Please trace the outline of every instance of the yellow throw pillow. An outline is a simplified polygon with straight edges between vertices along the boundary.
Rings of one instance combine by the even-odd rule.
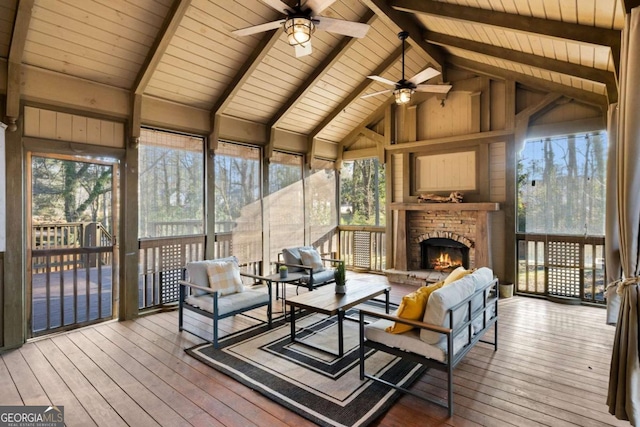
[[[473,271],[472,269],[466,270],[464,267],[460,266],[454,270],[445,278],[444,283],[445,286],[450,284],[455,281],[467,275],[472,273]]]
[[[439,282],[431,285],[422,287],[415,291],[403,297],[400,305],[397,310],[396,315],[401,318],[411,320],[422,320],[429,297],[434,290],[441,288],[444,284],[444,282]],[[393,325],[386,328],[386,332],[397,334],[406,332],[415,328],[413,326],[398,322],[395,322]]]

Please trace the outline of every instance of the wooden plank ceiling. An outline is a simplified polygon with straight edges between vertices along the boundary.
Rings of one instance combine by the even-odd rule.
[[[410,77],[430,65],[445,72],[428,83],[440,83],[452,67],[502,79],[512,79],[527,86],[604,106],[617,100],[617,72],[625,5],[619,0],[337,0],[320,15],[371,24],[370,31],[364,39],[352,39],[319,30],[313,36],[313,54],[297,59],[280,29],[245,37],[234,36],[230,31],[279,19],[280,13],[258,0],[3,0],[0,4],[0,57],[25,67],[34,67],[132,91],[132,96],[157,98],[209,111],[213,117],[224,115],[338,143],[389,100],[387,95],[360,99],[362,95],[388,88],[365,77],[375,73],[396,82],[401,77],[400,42],[396,35],[401,29],[411,31],[406,58],[406,75]],[[20,5],[32,9],[30,18],[18,20]],[[17,25],[27,25],[25,40]],[[12,46],[24,47],[22,52],[11,52]],[[8,92],[19,89],[8,84]]]

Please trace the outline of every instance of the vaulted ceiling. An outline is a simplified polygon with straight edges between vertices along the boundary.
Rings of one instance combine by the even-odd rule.
[[[297,59],[280,29],[245,37],[233,36],[233,30],[278,19],[281,14],[259,0],[1,0],[0,5],[0,55],[7,63],[7,117],[19,108],[21,69],[37,68],[129,91],[135,104],[146,98],[157,98],[210,112],[213,133],[216,120],[226,116],[331,142],[338,143],[391,100],[386,96],[362,97],[388,87],[365,77],[374,73],[396,82],[401,76],[401,43],[396,34],[401,30],[409,31],[406,72],[410,77],[430,65],[444,73],[428,83],[446,82],[451,69],[460,69],[498,79],[513,80],[522,85],[603,106],[617,100],[617,80],[625,9],[638,5],[636,0],[599,0],[337,0],[320,15],[366,23],[372,26],[364,39],[354,39],[323,31],[313,33],[313,54]]]

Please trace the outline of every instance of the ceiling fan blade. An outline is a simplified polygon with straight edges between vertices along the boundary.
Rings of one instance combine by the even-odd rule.
[[[317,29],[328,31],[351,37],[362,38],[366,35],[370,27],[368,24],[325,17],[315,17],[314,22]]]
[[[410,82],[417,85],[432,78],[441,74],[441,72],[431,67],[429,67],[424,70],[420,72],[416,75],[408,80]]]
[[[390,85],[395,87],[397,83],[382,77],[374,75],[369,75],[371,76],[366,76],[371,79],[385,84]]]
[[[239,36],[245,36],[276,29],[282,26],[285,20],[280,20],[278,21],[274,21],[263,24],[258,25],[232,31],[232,34]]]
[[[292,10],[288,5],[280,0],[263,0],[261,1],[276,10],[285,14]]]
[[[311,40],[304,45],[295,45],[295,55],[297,58],[309,55],[312,53],[312,49]]]
[[[304,7],[307,7],[311,9],[313,13],[313,15],[317,15],[319,14],[324,10],[333,4],[336,0],[308,0],[304,5]]]
[[[452,87],[451,85],[418,85],[415,90],[419,92],[443,93],[448,93],[449,91]]]
[[[360,98],[363,99],[388,93],[392,92],[394,90],[388,89],[390,90],[386,90],[373,93],[361,96]]]

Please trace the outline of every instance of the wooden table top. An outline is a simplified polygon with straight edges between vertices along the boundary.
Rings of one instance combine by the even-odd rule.
[[[336,294],[333,285],[328,285],[317,288],[315,290],[288,298],[285,302],[293,308],[296,307],[310,310],[311,311],[331,315],[335,315],[340,310],[346,310],[382,294],[391,287],[387,284],[355,282],[353,283],[347,283],[347,294]]]

